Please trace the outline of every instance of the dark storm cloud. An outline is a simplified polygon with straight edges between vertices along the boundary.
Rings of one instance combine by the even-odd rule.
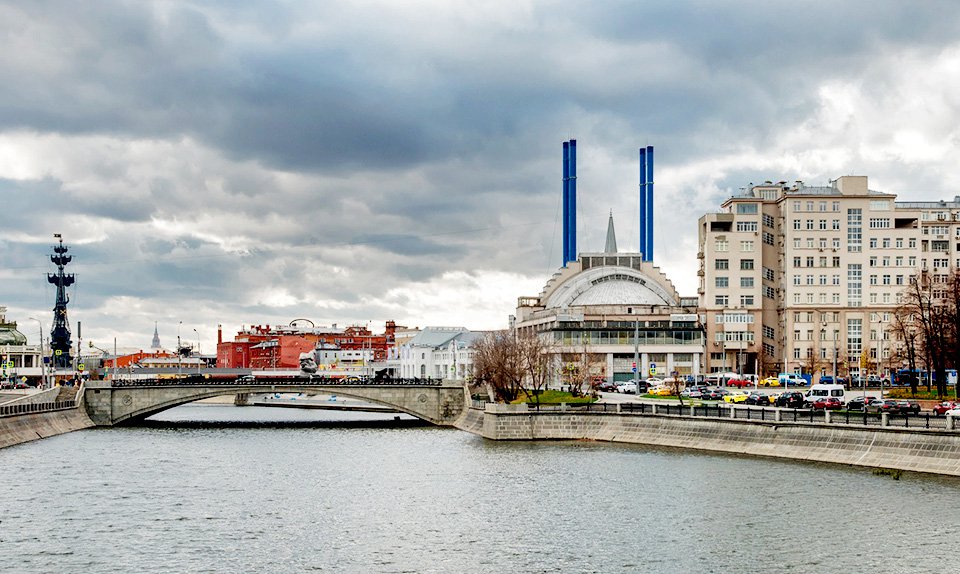
[[[770,166],[712,164],[712,159],[774,148],[785,131],[808,121],[823,106],[818,90],[829,80],[870,83],[865,91],[897,88],[878,60],[910,50],[933,54],[958,37],[958,10],[949,3],[632,2],[402,5],[389,3],[241,2],[42,2],[0,3],[0,136],[44,140],[28,153],[38,166],[20,169],[19,158],[0,163],[0,198],[18,223],[0,237],[0,257],[15,275],[9,299],[23,303],[37,278],[43,279],[47,243],[35,240],[62,231],[75,245],[84,290],[79,305],[100,306],[124,296],[138,301],[136,320],[151,328],[150,314],[183,315],[183,307],[208,324],[219,314],[302,315],[310,309],[336,320],[391,308],[380,300],[389,289],[410,285],[396,300],[411,303],[417,291],[450,271],[497,270],[550,275],[557,265],[556,227],[561,141],[575,136],[581,143],[582,249],[600,248],[608,209],[617,209],[618,241],[625,246],[636,192],[636,147],[656,143],[658,166],[680,170],[703,161],[705,171],[673,189],[660,220],[673,227],[689,223],[750,181],[811,174],[766,174]],[[679,253],[689,238],[659,244]],[[630,164],[616,180],[602,170]],[[935,178],[918,173],[915,180],[934,186]]]

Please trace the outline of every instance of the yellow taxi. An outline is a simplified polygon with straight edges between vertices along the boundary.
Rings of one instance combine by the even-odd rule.
[[[724,402],[731,403],[742,403],[746,401],[748,397],[748,393],[740,392],[734,392],[724,397]]]
[[[780,383],[778,377],[766,377],[759,382],[760,386],[769,387],[779,387]]]

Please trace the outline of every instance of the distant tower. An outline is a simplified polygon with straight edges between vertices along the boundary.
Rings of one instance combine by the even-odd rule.
[[[155,331],[153,335],[153,339],[151,345],[153,349],[160,349],[161,347],[157,326],[157,322],[155,322]]]
[[[618,253],[615,234],[614,223],[611,210],[608,222],[608,226],[604,251],[604,253],[613,254]]]
[[[67,314],[67,306],[69,299],[65,289],[75,282],[74,274],[64,274],[64,267],[72,260],[72,256],[66,255],[68,248],[63,245],[61,234],[54,234],[55,238],[59,239],[59,245],[54,247],[55,254],[50,256],[51,261],[56,264],[58,269],[57,274],[48,274],[48,282],[57,286],[57,292],[53,324],[50,336],[50,344],[53,355],[53,368],[70,368],[73,363],[71,353],[72,343]]]

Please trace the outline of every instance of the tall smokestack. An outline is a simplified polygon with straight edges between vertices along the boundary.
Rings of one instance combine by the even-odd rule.
[[[576,158],[576,140],[571,138],[569,148],[569,182],[568,186],[569,212],[569,233],[568,238],[569,244],[567,261],[575,261],[577,258],[577,221],[576,216],[577,196],[576,177],[577,179]]]
[[[654,244],[654,146],[647,146],[646,151],[647,161],[646,190],[646,229],[645,250],[643,256],[644,261],[652,262],[653,258]]]
[[[646,204],[646,148],[640,148],[639,151],[639,251],[642,255],[645,262],[647,259],[646,236],[646,223],[647,219]]]
[[[568,239],[569,231],[569,216],[568,212],[569,206],[569,142],[565,141],[563,144],[563,179],[562,212],[563,223],[562,228],[562,266],[565,267],[568,261],[568,247],[569,243]]]

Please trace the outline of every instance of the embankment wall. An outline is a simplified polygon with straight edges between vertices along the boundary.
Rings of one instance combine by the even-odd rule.
[[[69,408],[50,412],[36,413],[0,417],[0,448],[49,437],[95,426],[82,408]]]
[[[608,441],[843,464],[960,476],[960,431],[837,426],[826,424],[717,419],[671,415],[597,413],[514,411],[490,404],[485,412],[471,407],[458,422],[457,427],[493,440],[529,440],[560,439]]]

